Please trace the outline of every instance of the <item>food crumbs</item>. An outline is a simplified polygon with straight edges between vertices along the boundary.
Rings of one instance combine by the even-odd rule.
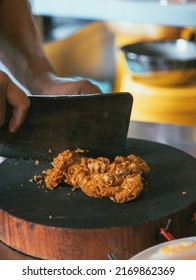
[[[49,215],[49,219],[52,219],[52,215]]]
[[[39,160],[36,160],[35,163],[35,165],[39,165]]]
[[[43,180],[40,180],[36,183],[38,184],[42,184],[43,182]]]
[[[182,191],[182,195],[186,195],[188,193],[184,191],[183,193]]]
[[[50,149],[49,148],[48,153],[52,153],[52,150]]]
[[[36,181],[43,178],[42,177],[41,175],[36,175],[33,177],[34,181]]]

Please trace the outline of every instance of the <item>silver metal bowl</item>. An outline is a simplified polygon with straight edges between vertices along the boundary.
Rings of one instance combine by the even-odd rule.
[[[139,81],[144,83],[148,83],[154,85],[161,85],[165,86],[185,84],[195,79],[196,77],[196,43],[194,42],[182,39],[175,40],[169,40],[149,42],[142,42],[126,45],[121,48],[125,55],[128,67],[131,73],[133,78]]]

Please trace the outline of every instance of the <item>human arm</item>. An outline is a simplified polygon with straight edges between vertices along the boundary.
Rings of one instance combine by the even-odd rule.
[[[0,58],[19,82],[33,94],[38,94],[45,95],[50,94],[54,95],[71,94],[96,93],[101,92],[101,90],[90,82],[85,80],[80,80],[76,81],[72,79],[68,79],[59,77],[58,76],[44,50],[37,28],[30,10],[30,6],[27,0],[19,0],[15,1],[9,0],[0,0],[0,40],[1,44],[0,49]]]

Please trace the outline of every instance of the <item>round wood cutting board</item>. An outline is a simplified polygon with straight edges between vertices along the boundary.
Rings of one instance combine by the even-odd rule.
[[[191,216],[196,212],[196,159],[182,151],[169,146],[153,142],[136,139],[127,139],[126,154],[135,154],[146,160],[151,170],[144,178],[144,189],[138,199],[124,204],[117,204],[106,198],[98,199],[88,197],[79,190],[72,192],[71,187],[65,184],[52,191],[48,189],[43,185],[38,185],[30,182],[34,175],[42,174],[43,170],[51,166],[49,162],[41,162],[37,166],[34,160],[14,159],[6,159],[0,166],[0,239],[6,244],[22,252],[38,258],[49,259],[108,259],[108,253],[113,253],[119,259],[127,259],[139,252],[158,243],[165,241],[159,233],[160,227],[165,226],[168,219],[173,219],[170,229],[173,235],[177,238],[196,235],[196,225]]]

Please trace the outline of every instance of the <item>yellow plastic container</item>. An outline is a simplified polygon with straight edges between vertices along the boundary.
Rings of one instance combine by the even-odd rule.
[[[173,123],[177,124],[196,125],[196,83],[188,86],[180,87],[172,87],[170,88],[145,85],[134,81],[135,80],[131,79],[129,73],[123,77],[120,89],[120,91],[126,91],[130,92],[133,96],[134,100],[132,112],[132,120],[155,122]]]

